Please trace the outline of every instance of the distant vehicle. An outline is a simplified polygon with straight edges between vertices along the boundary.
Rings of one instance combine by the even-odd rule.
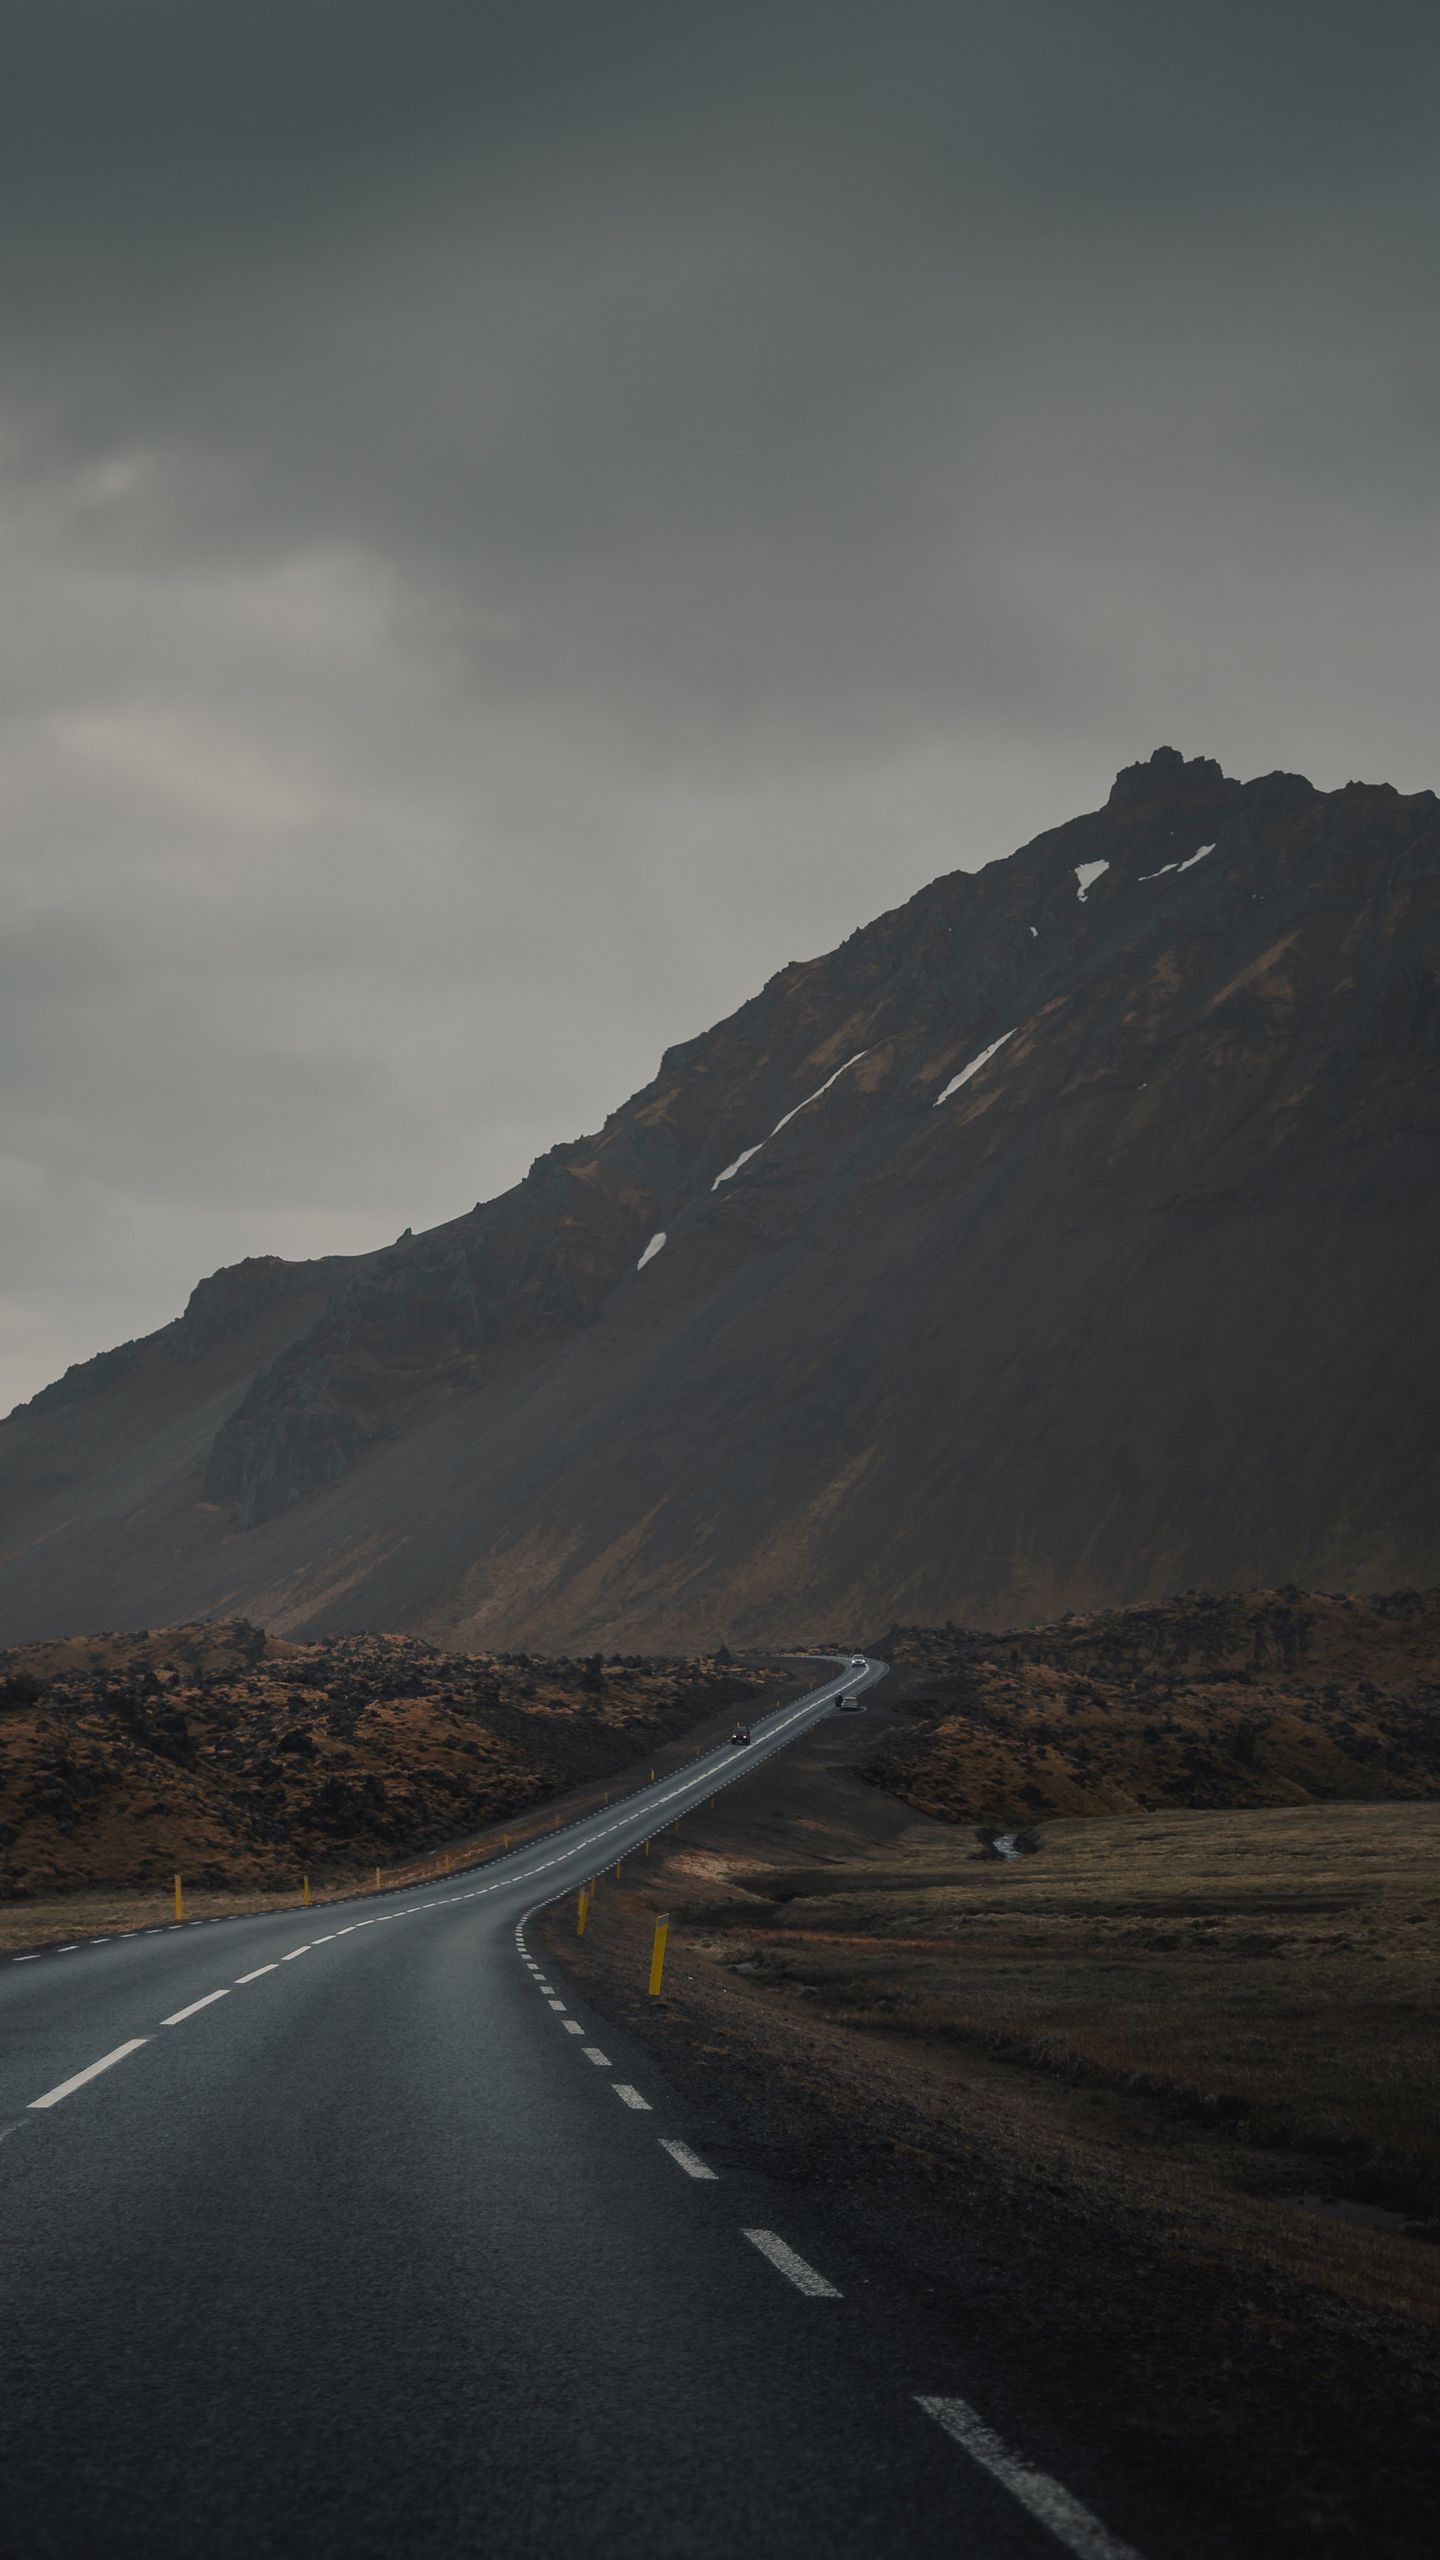
[[[751,1738],[749,1727],[737,1726],[733,1731],[730,1738],[732,1745],[744,1745],[749,1743]]]
[[[853,1694],[846,1694],[841,1697],[840,1704],[840,1712],[863,1712],[863,1707],[860,1698]]]

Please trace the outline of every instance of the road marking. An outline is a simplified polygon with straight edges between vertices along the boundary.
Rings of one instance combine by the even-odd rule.
[[[583,2035],[585,2031],[583,2027],[579,2022],[567,2017],[563,2022],[564,2031],[576,2035]]]
[[[12,1960],[17,1963],[40,1960],[39,1953],[19,1955]]]
[[[23,2128],[23,2119],[0,2126],[0,2142]]]
[[[982,2467],[998,2480],[1078,2560],[1140,2560],[1133,2548],[1110,2533],[1098,2519],[1057,2482],[1013,2453],[964,2400],[955,2397],[917,2395],[917,2403]]]
[[[799,2256],[773,2231],[749,2228],[743,2234],[802,2293],[815,2298],[842,2298],[840,2291]]]
[[[333,1942],[333,1937],[339,1933],[330,1933],[310,1943],[316,1945]]]
[[[294,1960],[310,1950],[310,1942],[307,1943],[290,1951],[280,1959],[281,1963]]]
[[[58,1952],[70,1952],[79,1951],[79,1942],[73,1942],[56,1950]]]
[[[136,2038],[128,2041],[94,2063],[29,2104],[32,2110],[47,2109],[59,2102],[141,2047],[148,2039]]]
[[[567,2004],[562,2000],[556,1997],[550,1997],[546,2004],[556,2011],[564,2012]]]
[[[237,1978],[237,1984],[247,1984],[274,1970],[278,1969],[278,1961],[272,1961],[261,1966],[241,1977]]]
[[[650,2104],[631,2084],[613,2084],[617,2096],[631,2109],[642,2111],[651,2111]]]
[[[592,2046],[584,2046],[582,2050],[586,2058],[594,2064],[607,2068],[611,2067],[609,2059],[600,2049]]]
[[[208,1994],[161,2021],[162,2025],[168,2027],[182,2022],[220,1999],[228,1995],[228,1985]]]
[[[699,2158],[689,2146],[679,2141],[661,2138],[661,2146],[693,2180],[717,2181],[717,2173]]]

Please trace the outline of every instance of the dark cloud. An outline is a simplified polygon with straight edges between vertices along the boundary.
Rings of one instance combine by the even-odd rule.
[[[392,0],[9,0],[0,106],[0,736],[8,771],[0,1035],[7,1090],[1,1402],[102,1342],[165,1317],[196,1273],[244,1250],[348,1247],[450,1213],[613,1104],[680,1037],[941,868],[984,861],[1105,791],[1112,770],[1166,736],[1231,764],[1432,783],[1437,387],[1432,318],[1437,179],[1429,131],[1440,31],[1429,7],[1039,5],[489,7]]]

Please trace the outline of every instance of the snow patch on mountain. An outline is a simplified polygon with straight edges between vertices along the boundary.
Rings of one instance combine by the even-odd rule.
[[[1110,867],[1108,859],[1074,865],[1078,885],[1077,897],[1080,904],[1085,902],[1090,888]]]
[[[1139,883],[1156,879],[1173,872],[1179,873],[1189,869],[1216,850],[1214,842],[1202,846],[1186,860],[1168,863],[1152,874],[1138,876]]]
[[[745,1150],[713,1180],[711,1187],[713,1192],[733,1178],[751,1159],[800,1113],[822,1098],[848,1069],[859,1063],[868,1052],[863,1050],[854,1054],[832,1073],[822,1085],[781,1117],[764,1140]]]
[[[947,1084],[936,1100],[937,1108],[981,1069],[1014,1034],[1013,1027],[980,1052],[958,1073]]]
[[[635,1266],[637,1271],[641,1270],[659,1254],[667,1242],[667,1231],[659,1231],[650,1239]]]

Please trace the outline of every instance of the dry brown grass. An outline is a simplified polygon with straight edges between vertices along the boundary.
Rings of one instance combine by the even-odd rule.
[[[1353,2298],[1433,2318],[1440,2304],[1440,1910],[1440,1804],[1353,1804],[1054,1822],[1040,1827],[1037,1854],[1006,1866],[968,1834],[892,1814],[887,1836],[865,1841],[865,1790],[848,1778],[790,1817],[788,1858],[720,1805],[695,1820],[648,1885],[637,1877],[601,1911],[594,1953],[629,1926],[640,1944],[652,1900],[673,1909],[674,1996],[784,2045],[819,2046],[857,2098],[868,2070],[889,2104],[908,2088],[919,2124],[948,2122],[1107,2210],[1139,2214],[1212,2263],[1267,2265]],[[1406,2230],[1368,2229],[1332,2216],[1337,2201],[1404,2215]],[[805,1865],[791,1864],[803,1828]]]
[[[770,1899],[763,1954],[858,2023],[889,2034],[973,2040],[1002,2059],[1130,2095],[1142,2107],[1226,2133],[1242,2184],[1272,2186],[1271,2160],[1301,2158],[1361,2199],[1431,2219],[1440,2216],[1440,1905],[1437,1901],[1440,1805],[1352,1805],[1047,1823],[1039,1854],[1007,1868],[961,1844],[938,1870],[928,1847],[874,1875],[831,1869],[751,1879]]]

